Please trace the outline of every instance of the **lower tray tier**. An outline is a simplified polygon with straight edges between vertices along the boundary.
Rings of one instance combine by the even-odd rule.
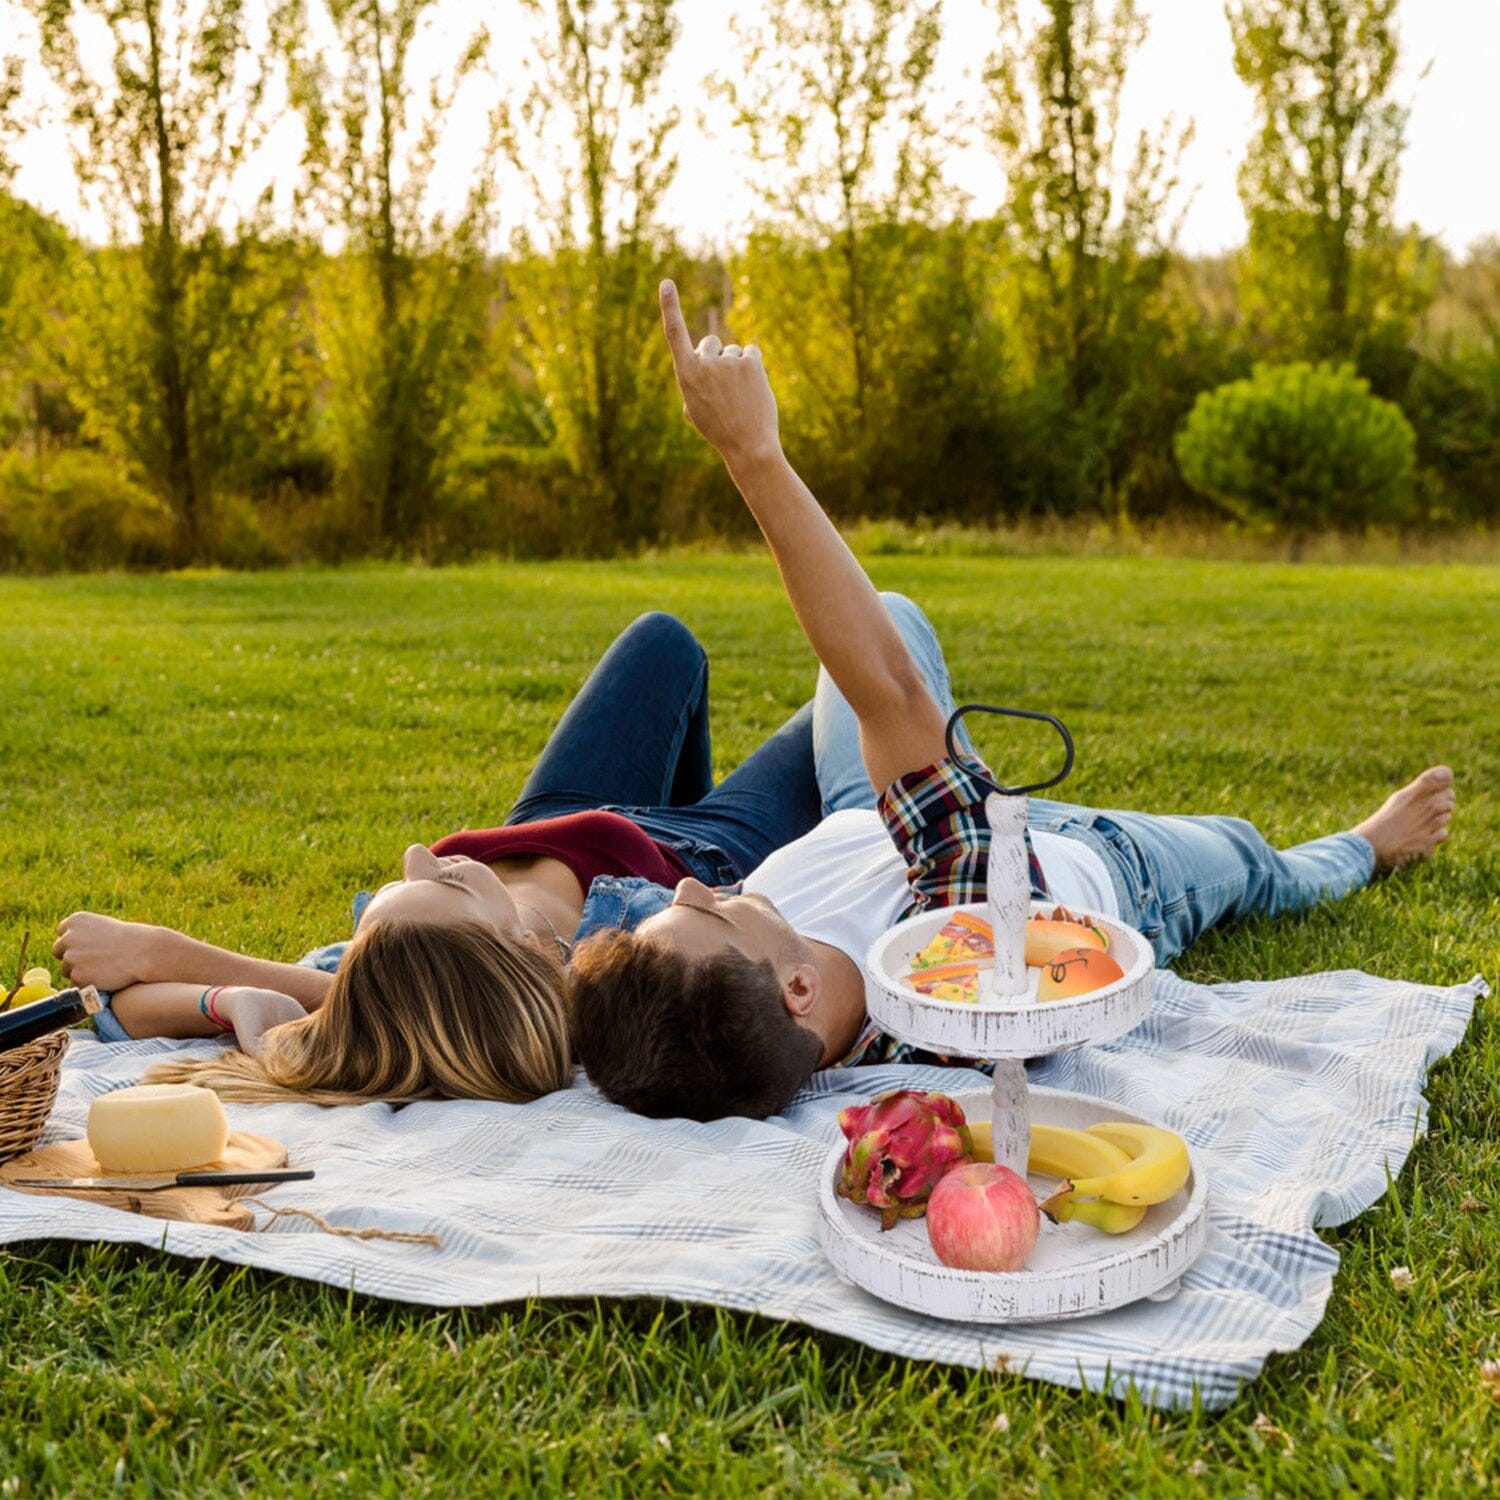
[[[1151,1207],[1134,1231],[1113,1236],[1081,1223],[1054,1225],[1043,1217],[1038,1241],[1025,1269],[1007,1273],[966,1271],[943,1266],[932,1251],[924,1219],[902,1220],[889,1231],[881,1231],[878,1212],[836,1195],[846,1146],[842,1141],[831,1151],[819,1187],[820,1234],[826,1254],[842,1279],[896,1306],[943,1319],[996,1324],[1049,1321],[1087,1316],[1147,1298],[1171,1296],[1182,1274],[1203,1247],[1207,1229],[1208,1177],[1196,1152],[1187,1185],[1171,1200]],[[1029,1094],[1032,1120],[1078,1129],[1111,1119],[1156,1123],[1111,1101],[1038,1087]],[[969,1119],[982,1120],[990,1117],[991,1094],[976,1092],[955,1096]],[[1044,1198],[1056,1180],[1033,1174],[1030,1185]]]

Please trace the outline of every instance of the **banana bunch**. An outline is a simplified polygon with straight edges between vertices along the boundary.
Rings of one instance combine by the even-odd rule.
[[[1148,1206],[1171,1199],[1186,1184],[1191,1163],[1182,1137],[1160,1127],[1124,1122],[1102,1122],[1083,1131],[1037,1123],[1032,1124],[1027,1170],[1063,1179],[1058,1188],[1040,1207],[1055,1222],[1082,1222],[1109,1233],[1125,1233],[1141,1222]],[[969,1122],[977,1159],[993,1159],[990,1122]]]

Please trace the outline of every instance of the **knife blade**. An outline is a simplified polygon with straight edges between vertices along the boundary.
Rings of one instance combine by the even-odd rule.
[[[13,1177],[10,1184],[20,1187],[107,1190],[155,1191],[179,1187],[267,1184],[312,1179],[315,1175],[313,1169],[261,1169],[245,1171],[191,1171],[159,1176],[45,1178]]]

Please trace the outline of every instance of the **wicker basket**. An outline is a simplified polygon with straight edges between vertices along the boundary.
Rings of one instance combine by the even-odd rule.
[[[68,1048],[70,1031],[61,1029],[22,1046],[0,1054],[0,1162],[28,1151],[38,1142],[58,1093],[62,1060]]]

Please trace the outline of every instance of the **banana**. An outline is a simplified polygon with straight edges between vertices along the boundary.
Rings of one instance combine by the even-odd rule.
[[[1033,1123],[1028,1158],[1028,1170],[1046,1175],[1070,1179],[1076,1176],[1093,1177],[1107,1174],[1127,1166],[1130,1158],[1127,1152],[1098,1136],[1067,1128]]]
[[[1125,1122],[1106,1122],[1090,1127],[1086,1133],[1118,1147],[1130,1157],[1128,1164],[1113,1171],[1071,1179],[1071,1190],[1082,1198],[1101,1198],[1119,1205],[1149,1205],[1167,1201],[1183,1188],[1192,1167],[1183,1138],[1161,1127]]]
[[[1102,1231],[1113,1234],[1125,1233],[1137,1226],[1145,1216],[1146,1205],[1122,1205],[1095,1198],[1081,1198],[1073,1193],[1061,1193],[1048,1200],[1043,1209],[1052,1220],[1059,1223],[1082,1222]]]
[[[1082,1222],[1108,1233],[1126,1233],[1140,1223],[1148,1206],[1171,1198],[1184,1186],[1191,1167],[1186,1147],[1180,1136],[1159,1127],[1122,1122],[1104,1122],[1083,1131],[1044,1124],[1032,1124],[1027,1170],[1063,1179],[1056,1190],[1040,1207],[1054,1222]],[[992,1121],[968,1121],[975,1160],[993,1161]]]

